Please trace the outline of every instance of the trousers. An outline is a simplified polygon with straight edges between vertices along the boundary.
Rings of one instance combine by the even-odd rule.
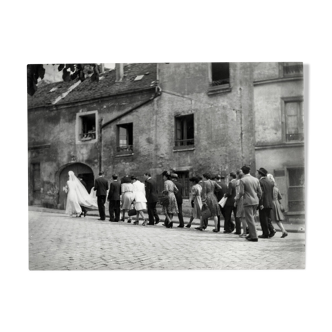
[[[109,203],[109,207],[110,221],[119,221],[120,219],[120,200],[110,200]],[[115,220],[114,217],[114,213],[115,215]]]
[[[262,230],[262,235],[265,236],[269,236],[269,234],[274,232],[274,229],[272,224],[271,219],[272,208],[264,208],[260,210],[259,211],[259,217]]]
[[[105,220],[105,205],[106,195],[102,195],[97,197],[98,208],[100,217],[101,220]]]
[[[182,202],[181,204],[177,203],[178,205],[178,214],[179,222],[179,226],[184,226],[184,223],[182,211]]]
[[[156,206],[157,202],[148,202],[147,205],[148,214],[149,218],[149,225],[154,225],[154,218],[156,222],[159,222],[159,217],[156,210]]]
[[[257,232],[255,224],[255,214],[257,209],[257,205],[247,205],[249,206],[244,206],[244,209],[246,221],[249,229],[249,237],[253,239],[257,239]]]

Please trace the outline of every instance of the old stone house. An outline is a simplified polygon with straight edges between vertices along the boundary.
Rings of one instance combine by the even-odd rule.
[[[82,174],[90,189],[99,170],[104,170],[108,180],[114,172],[120,175],[133,174],[142,178],[144,172],[149,171],[157,179],[160,191],[163,185],[161,177],[162,171],[166,169],[176,172],[185,188],[185,198],[189,195],[189,176],[207,171],[227,174],[245,164],[250,164],[254,175],[257,161],[262,168],[261,159],[255,155],[259,153],[260,129],[255,119],[255,112],[260,110],[256,103],[258,74],[262,65],[250,63],[163,63],[159,64],[117,64],[116,69],[103,73],[99,82],[92,82],[88,79],[83,82],[60,82],[40,86],[34,97],[28,97],[29,167],[29,203],[63,208],[65,197],[62,187],[66,184],[68,170],[73,170],[77,174]],[[271,165],[270,169],[277,169]]]

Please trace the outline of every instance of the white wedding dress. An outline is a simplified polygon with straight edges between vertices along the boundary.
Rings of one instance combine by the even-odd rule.
[[[69,179],[67,182],[67,187],[68,191],[66,207],[66,214],[72,215],[74,214],[78,214],[82,213],[81,205],[82,206],[92,209],[98,209],[97,203],[96,199],[93,198],[91,194],[89,195],[86,189],[72,171],[68,171]]]

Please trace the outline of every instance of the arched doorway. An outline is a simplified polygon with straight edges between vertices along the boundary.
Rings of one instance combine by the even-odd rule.
[[[67,185],[66,184],[68,180],[68,174],[69,170],[74,172],[76,176],[82,176],[83,179],[87,186],[87,191],[90,193],[91,188],[94,186],[94,175],[92,169],[88,166],[84,164],[80,163],[74,163],[67,166],[61,170],[59,178],[59,199],[60,209],[65,209],[65,204],[67,196],[67,194],[63,191],[63,187]]]

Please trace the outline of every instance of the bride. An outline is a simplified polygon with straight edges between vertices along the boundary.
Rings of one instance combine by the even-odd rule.
[[[80,181],[75,175],[73,171],[68,171],[69,179],[67,182],[67,186],[63,189],[68,193],[67,197],[66,210],[66,214],[72,215],[76,215],[76,217],[80,217],[82,214],[82,210],[81,206],[93,209],[98,209],[97,202],[92,195],[89,195],[87,191],[83,185]]]

